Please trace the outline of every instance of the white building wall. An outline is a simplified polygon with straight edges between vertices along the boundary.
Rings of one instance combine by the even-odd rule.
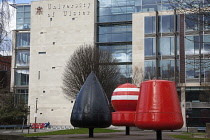
[[[38,98],[37,107],[37,123],[45,123],[49,121],[52,125],[70,125],[70,116],[71,112],[74,102],[72,104],[73,99],[70,100],[66,98],[61,88],[62,86],[62,75],[67,61],[76,48],[84,44],[94,44],[95,40],[95,23],[96,5],[95,0],[61,0],[57,1],[53,0],[49,0],[47,1],[35,1],[31,3],[31,34],[30,57],[30,68],[29,91],[30,120],[32,124],[34,121],[34,117],[36,102],[36,98]],[[40,7],[42,9],[40,11],[36,8]]]

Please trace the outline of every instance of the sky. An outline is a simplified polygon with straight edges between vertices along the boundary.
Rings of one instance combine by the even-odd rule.
[[[17,4],[20,3],[30,3],[32,1],[38,1],[36,0],[15,0]]]

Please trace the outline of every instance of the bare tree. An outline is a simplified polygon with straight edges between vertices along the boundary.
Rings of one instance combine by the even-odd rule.
[[[202,35],[202,31],[210,29],[210,10],[209,6],[210,4],[210,0],[169,0],[169,3],[170,1],[172,7],[177,11],[177,14],[184,14],[185,16],[186,31],[188,29],[192,31],[198,31],[198,35]],[[204,41],[202,38],[194,42],[196,43],[203,42],[209,42],[209,38],[208,41]],[[191,39],[187,38],[185,39],[189,40]],[[190,40],[193,41],[195,40]]]
[[[146,64],[144,75],[144,79],[146,80],[150,80],[156,78],[156,73],[155,75],[156,69],[155,71],[156,68],[148,64],[147,66]]]
[[[0,54],[3,55],[9,55],[11,51],[11,46],[12,42],[11,37],[11,31],[10,26],[12,21],[12,17],[14,20],[13,14],[14,16],[14,11],[10,5],[10,4],[15,3],[15,0],[11,1],[12,0],[1,0],[0,7]]]
[[[210,42],[209,39],[210,39],[209,35],[204,34],[205,31],[209,31],[210,29],[210,10],[209,6],[210,4],[210,0],[169,0],[173,8],[178,12],[175,13],[185,15],[185,31],[189,31],[193,32],[194,36],[186,36],[185,39],[187,43],[192,43],[192,44],[191,48],[187,48],[185,52],[187,61],[186,62],[187,74],[189,74],[195,78],[199,79],[200,84],[203,84],[203,82],[208,82],[207,76],[207,72],[209,71],[210,56],[209,51]]]
[[[63,74],[63,84],[62,88],[65,94],[69,97],[76,98],[77,95],[89,74],[93,71],[95,73],[99,80],[103,88],[106,93],[109,100],[114,90],[119,82],[120,76],[120,70],[117,65],[115,65],[116,61],[115,60],[112,56],[110,52],[98,50],[97,48],[92,45],[82,45],[77,49],[69,59],[67,62],[65,70]]]
[[[186,16],[186,18],[194,22],[193,23],[193,24],[189,22],[188,24],[190,27],[190,25],[194,26],[194,30],[198,30],[202,29],[203,26],[204,30],[206,27],[207,29],[210,24],[210,11],[209,7],[210,3],[210,0],[169,0],[169,1],[174,9],[180,14],[185,14],[190,16]],[[194,24],[195,23],[197,24]]]
[[[143,69],[136,66],[135,65],[132,75],[132,83],[139,87],[140,86],[140,82],[141,84],[144,80],[144,73]]]

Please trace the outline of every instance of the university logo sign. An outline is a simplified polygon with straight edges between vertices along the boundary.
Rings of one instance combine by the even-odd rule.
[[[36,8],[36,13],[37,15],[41,15],[43,12],[43,8],[39,6],[39,7]]]

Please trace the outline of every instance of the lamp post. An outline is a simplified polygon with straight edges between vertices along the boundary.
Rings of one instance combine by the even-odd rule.
[[[38,98],[36,98],[36,102],[35,115],[34,114],[35,119],[34,132],[36,132],[36,127],[37,115],[37,106]]]
[[[187,131],[188,133],[188,123],[189,115],[187,115],[186,118]]]

